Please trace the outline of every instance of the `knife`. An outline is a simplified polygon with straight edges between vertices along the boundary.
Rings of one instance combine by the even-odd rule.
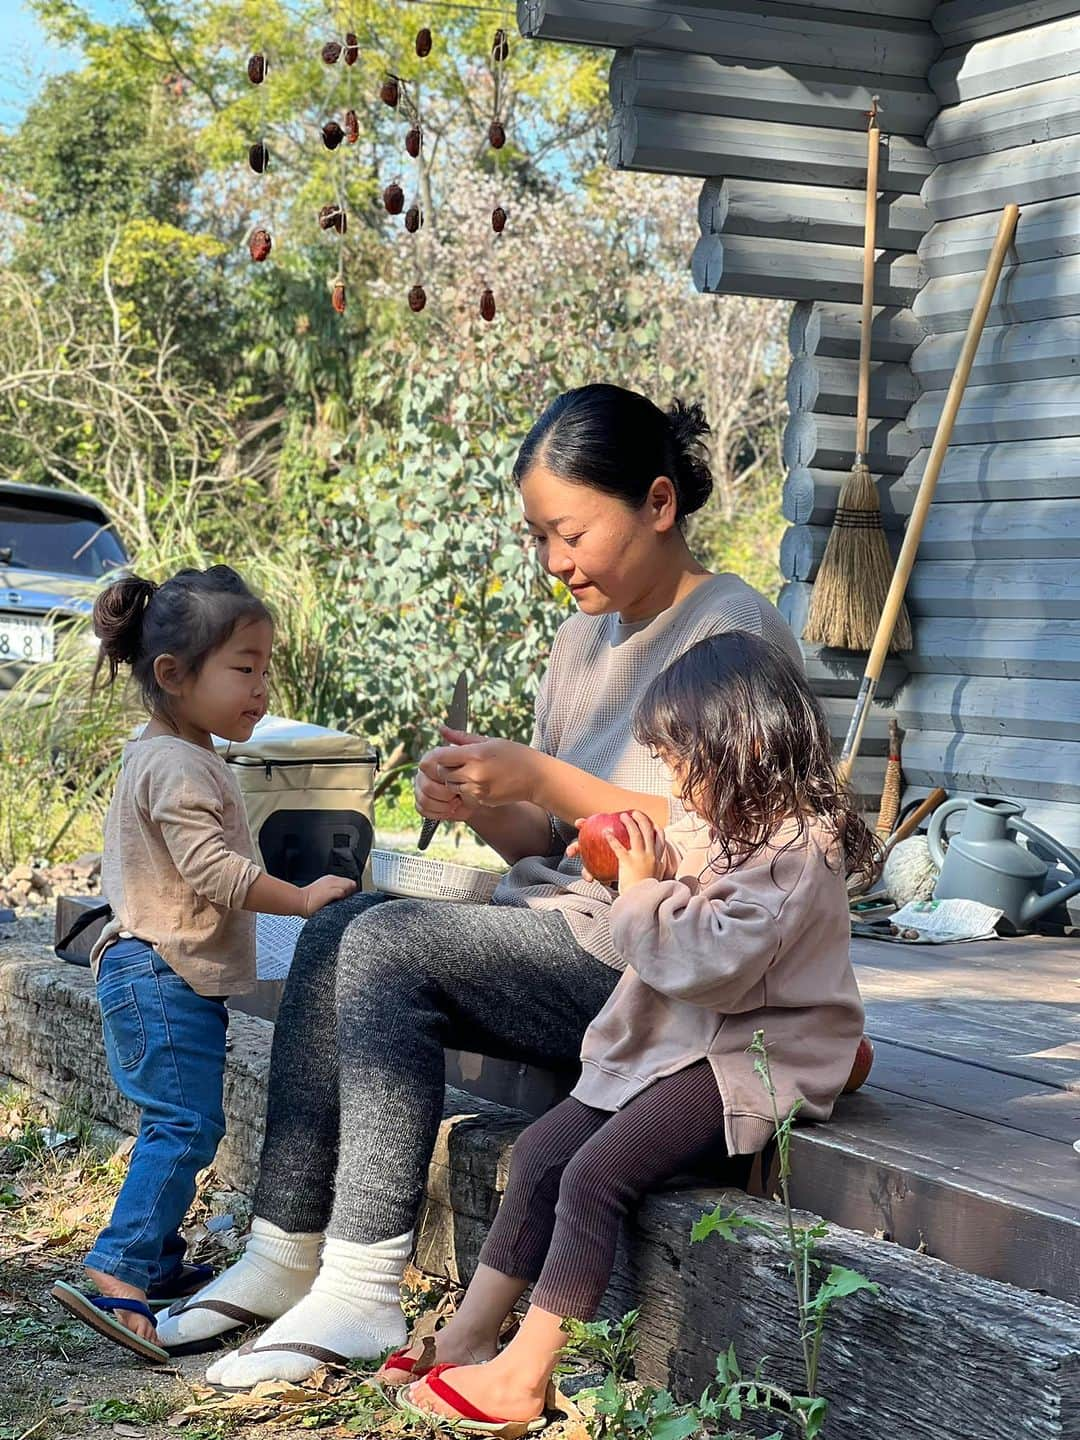
[[[448,728],[460,731],[467,731],[469,723],[469,711],[468,680],[466,672],[462,671],[456,683],[446,724]],[[428,847],[438,827],[439,821],[435,820],[425,819],[422,825],[418,844],[418,848],[423,852]]]

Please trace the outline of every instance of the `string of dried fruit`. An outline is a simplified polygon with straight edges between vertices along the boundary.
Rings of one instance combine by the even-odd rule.
[[[492,149],[499,151],[505,147],[507,135],[503,120],[505,91],[505,66],[510,54],[510,46],[506,28],[500,26],[494,33],[491,48],[491,58],[494,88],[493,105],[493,117],[488,128],[488,142]],[[493,256],[494,247],[505,230],[508,217],[503,205],[497,205],[491,215],[491,234],[488,250],[489,256]],[[494,321],[497,311],[494,293],[490,283],[485,283],[482,289],[479,307],[481,316],[487,323]]]
[[[359,118],[355,108],[348,104],[340,124],[336,119],[327,120],[321,127],[321,139],[327,150],[336,151],[336,201],[320,208],[318,222],[321,230],[334,232],[338,241],[338,263],[330,286],[332,307],[339,314],[345,313],[347,300],[345,269],[345,236],[347,232],[347,196],[343,144],[350,146],[357,144],[360,136]],[[337,67],[339,60],[351,69],[359,58],[359,38],[350,23],[346,27],[343,39],[333,38],[324,43],[321,50],[321,59],[328,68]]]
[[[273,243],[271,234],[264,224],[252,228],[248,237],[248,250],[253,262],[262,263],[270,256]],[[270,71],[266,54],[258,51],[250,55],[246,67],[247,80],[254,86],[261,87]],[[265,139],[260,139],[250,145],[248,152],[248,166],[256,175],[263,175],[269,167],[270,154]],[[265,103],[260,93],[259,124],[259,135],[265,135]]]

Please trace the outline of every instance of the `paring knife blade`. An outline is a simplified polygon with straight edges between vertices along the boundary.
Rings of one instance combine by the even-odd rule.
[[[456,683],[446,724],[452,730],[467,731],[469,723],[468,675],[463,670],[460,674]],[[423,852],[428,847],[438,827],[439,821],[425,819],[422,825],[418,844],[418,848]]]

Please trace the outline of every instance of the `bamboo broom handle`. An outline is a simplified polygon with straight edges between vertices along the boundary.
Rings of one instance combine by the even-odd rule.
[[[862,302],[857,391],[857,414],[855,452],[855,464],[864,463],[868,446],[869,402],[872,321],[874,300],[874,277],[880,141],[881,137],[877,119],[878,97],[874,95],[869,115],[862,290]]]
[[[954,424],[1008,249],[1012,243],[1019,215],[1018,205],[1011,204],[1005,207],[960,354],[937,427],[932,447],[917,494],[869,657],[838,767],[841,778],[847,781],[859,749],[869,708],[882,672],[944,458],[948,448]]]

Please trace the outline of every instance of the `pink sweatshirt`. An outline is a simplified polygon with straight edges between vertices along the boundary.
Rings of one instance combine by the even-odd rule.
[[[863,1029],[864,1013],[850,959],[850,926],[846,881],[834,840],[816,821],[787,852],[779,849],[796,831],[793,825],[778,836],[775,845],[729,873],[703,822],[692,817],[667,832],[678,860],[676,879],[644,881],[617,898],[612,909],[612,941],[627,967],[605,1007],[586,1032],[582,1052],[582,1076],[572,1095],[589,1106],[616,1111],[656,1079],[708,1058],[724,1102],[727,1147],[731,1155],[760,1151],[775,1132],[770,1100],[748,1050],[756,1030],[764,1030],[781,1118],[801,1099],[801,1117],[825,1121],[849,1074]]]

